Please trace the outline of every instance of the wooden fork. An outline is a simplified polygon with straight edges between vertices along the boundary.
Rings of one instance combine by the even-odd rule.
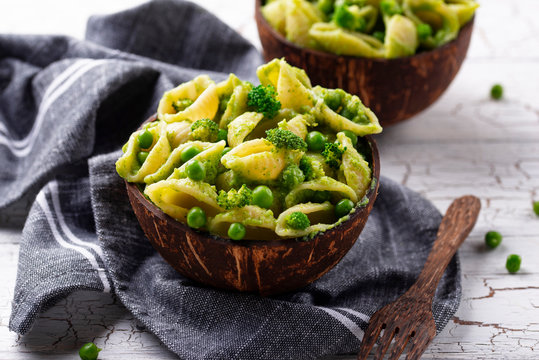
[[[378,310],[372,317],[363,338],[358,356],[359,360],[366,359],[377,340],[382,330],[384,330],[375,354],[374,359],[382,359],[391,345],[392,339],[395,340],[388,359],[399,359],[409,341],[411,344],[405,360],[419,359],[437,333],[432,312],[432,301],[438,284],[447,266],[459,247],[469,234],[476,222],[481,205],[478,198],[469,195],[458,198],[451,204],[441,222],[436,239],[422,271],[414,285],[395,301]]]

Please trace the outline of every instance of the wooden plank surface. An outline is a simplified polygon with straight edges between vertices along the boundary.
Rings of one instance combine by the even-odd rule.
[[[385,130],[379,141],[383,174],[408,186],[426,196],[442,211],[458,196],[470,193],[481,197],[483,209],[476,227],[460,251],[463,276],[463,298],[458,312],[424,355],[424,359],[526,359],[539,358],[539,219],[531,208],[532,199],[539,200],[539,23],[536,19],[539,8],[539,0],[488,0],[481,3],[468,57],[453,84],[435,105],[412,120]],[[0,359],[73,359],[82,342],[94,341],[103,349],[101,359],[171,359],[176,358],[154,336],[138,325],[131,315],[110,295],[85,292],[72,295],[44,313],[27,336],[19,337],[7,329],[14,284],[24,205],[0,215]],[[63,33],[82,38],[84,31],[84,20],[89,14],[111,12],[142,1],[96,1],[84,3],[56,0],[41,2],[26,0],[4,0],[0,5],[0,32],[29,33]],[[253,0],[233,1],[198,0],[259,47],[253,16]],[[503,244],[495,250],[487,250],[482,237],[492,228],[504,234]],[[504,268],[506,256],[512,252],[523,256],[522,270],[510,276]],[[495,103],[488,98],[490,87],[495,82],[503,83],[506,93],[504,100]],[[41,21],[44,14],[50,14],[52,21]],[[354,359],[349,356],[341,356],[334,359]]]

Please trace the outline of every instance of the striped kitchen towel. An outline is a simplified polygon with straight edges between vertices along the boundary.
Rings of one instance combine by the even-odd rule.
[[[25,197],[35,197],[23,229],[10,324],[10,329],[21,334],[28,332],[40,312],[72,292],[82,289],[113,293],[138,320],[159,337],[162,342],[183,359],[311,359],[330,354],[357,352],[369,317],[380,307],[398,297],[414,282],[432,245],[441,217],[433,205],[410,190],[386,178],[381,179],[380,193],[366,227],[356,244],[337,266],[316,282],[295,292],[267,298],[205,287],[179,275],[158,255],[145,238],[130,207],[122,180],[115,172],[114,163],[130,133],[155,111],[162,92],[203,72],[220,81],[231,71],[248,80],[254,80],[256,67],[263,62],[255,48],[208,12],[187,1],[154,1],[118,14],[90,18],[85,41],[58,36],[30,36],[0,35],[0,211],[5,211]],[[461,293],[458,260],[455,256],[438,288],[433,305],[433,312],[438,330],[442,329],[458,307]]]

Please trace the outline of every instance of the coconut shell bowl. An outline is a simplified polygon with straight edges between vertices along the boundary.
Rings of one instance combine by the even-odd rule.
[[[373,181],[365,201],[351,213],[348,220],[323,233],[319,234],[308,240],[302,239],[248,240],[236,241],[212,235],[207,232],[195,230],[167,215],[145,197],[136,184],[126,182],[128,196],[135,214],[146,236],[153,246],[168,263],[183,276],[213,287],[270,295],[294,290],[303,287],[322,276],[337,264],[355,243],[364,227],[377,195],[380,170],[378,149],[373,138],[367,136],[361,139],[364,143],[364,147],[370,148],[368,160],[372,166]]]
[[[301,47],[289,41],[270,26],[261,13],[262,0],[255,0],[255,17],[264,54],[266,61],[284,57],[289,64],[302,68],[308,73],[313,84],[329,88],[341,88],[350,93],[358,95],[367,107],[371,108],[378,117],[382,126],[392,125],[409,118],[427,108],[438,99],[447,88],[458,72],[467,53],[474,24],[474,18],[461,28],[458,37],[452,41],[438,48],[408,57],[392,59],[370,58],[343,56]]]

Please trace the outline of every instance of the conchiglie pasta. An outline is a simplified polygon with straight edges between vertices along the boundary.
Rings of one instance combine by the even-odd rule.
[[[363,136],[369,134],[375,134],[380,133],[382,129],[376,116],[369,108],[364,107],[364,116],[366,120],[366,123],[357,123],[341,115],[334,111],[321,99],[319,99],[314,109],[313,113],[318,121],[322,124],[329,126],[333,131],[338,132],[348,130],[359,136]]]
[[[154,140],[147,157],[143,164],[140,164],[137,155],[142,150],[140,147],[138,137],[144,130],[140,130],[132,134],[128,142],[125,153],[120,157],[116,163],[116,169],[119,175],[130,182],[143,182],[144,177],[156,171],[167,159],[171,152],[171,147],[168,140],[166,132],[166,127],[164,123],[147,129],[152,135]]]
[[[316,23],[310,28],[309,33],[312,38],[316,40],[320,47],[327,51],[340,55],[358,56],[372,58],[385,56],[385,51],[384,44],[374,37],[363,33],[347,31],[331,23]]]
[[[219,105],[219,100],[215,84],[210,84],[191,105],[186,108],[186,109],[175,114],[164,114],[159,118],[167,122],[174,122],[187,120],[193,122],[200,119],[213,119],[217,112]]]
[[[369,165],[358,152],[354,147],[349,137],[348,137],[342,132],[337,133],[337,139],[346,149],[343,155],[340,171],[343,175],[345,183],[352,188],[356,194],[358,199],[361,199],[366,193],[370,185],[372,175]]]
[[[285,32],[287,39],[303,47],[316,47],[316,42],[311,39],[309,35],[309,28],[315,23],[323,21],[324,14],[317,9],[314,5],[306,1],[296,0],[286,0],[285,19]]]
[[[180,145],[171,152],[165,163],[161,165],[157,171],[144,177],[144,183],[149,184],[154,183],[167,178],[172,174],[175,169],[181,165],[181,154],[187,147],[194,146],[203,152],[216,144],[208,143],[209,142],[192,141]],[[219,147],[216,147],[217,150]]]
[[[192,123],[189,121],[180,121],[178,122],[171,123],[167,125],[167,135],[170,145],[175,148],[184,143],[188,141],[191,130]]]
[[[354,202],[359,201],[355,191],[351,187],[328,176],[324,176],[317,179],[305,182],[292,189],[285,198],[285,203],[286,207],[290,207],[296,204],[304,202],[311,196],[314,191],[328,191],[336,201],[345,198],[347,198]]]
[[[158,118],[167,122],[180,121],[180,116],[176,117],[178,110],[178,102],[188,100],[193,104],[207,88],[214,83],[207,75],[201,75],[190,81],[182,84],[175,88],[165,93],[160,101],[157,112]]]
[[[314,233],[323,232],[332,227],[336,220],[334,213],[334,207],[330,202],[318,203],[312,203],[308,202],[295,205],[282,212],[277,219],[275,230],[276,234],[284,238],[292,238],[305,236]],[[294,212],[302,212],[309,218],[311,225],[303,230],[291,228],[287,224],[287,217]]]
[[[236,86],[233,91],[228,101],[223,114],[220,120],[219,124],[221,128],[226,128],[231,121],[242,114],[247,111],[248,93],[252,89],[252,85],[246,82],[242,82],[241,84]]]
[[[277,179],[286,164],[285,155],[285,151],[280,151],[271,143],[263,138],[246,142],[234,148],[221,158],[222,164],[227,168],[232,170],[236,173],[247,179],[255,181],[265,181]]]
[[[183,164],[178,168],[174,169],[174,171],[169,177],[169,179],[178,179],[187,177],[186,168],[190,162],[197,160],[201,162],[205,170],[205,176],[204,181],[210,183],[214,183],[217,175],[218,175],[218,169],[220,161],[220,156],[226,144],[224,140],[212,144],[206,148],[187,162]],[[197,142],[193,142],[194,144],[199,143]]]
[[[223,211],[217,204],[217,194],[214,188],[209,184],[202,182],[196,182],[189,179],[167,179],[147,186],[144,192],[154,204],[164,211],[168,215],[179,221],[184,222],[186,221],[187,212],[193,207],[197,206],[204,210],[208,216],[214,216]]]
[[[247,136],[252,132],[259,122],[263,119],[264,115],[260,113],[252,112],[246,112],[236,118],[228,124],[228,143],[230,147],[235,147],[241,144]]]
[[[210,221],[209,228],[210,231],[222,237],[228,237],[227,232],[230,225],[234,223],[242,223],[246,228],[246,234],[244,239],[249,240],[275,240],[277,237],[275,233],[276,219],[275,219],[271,210],[264,209],[257,206],[249,205],[244,207],[231,210],[218,214]]]

